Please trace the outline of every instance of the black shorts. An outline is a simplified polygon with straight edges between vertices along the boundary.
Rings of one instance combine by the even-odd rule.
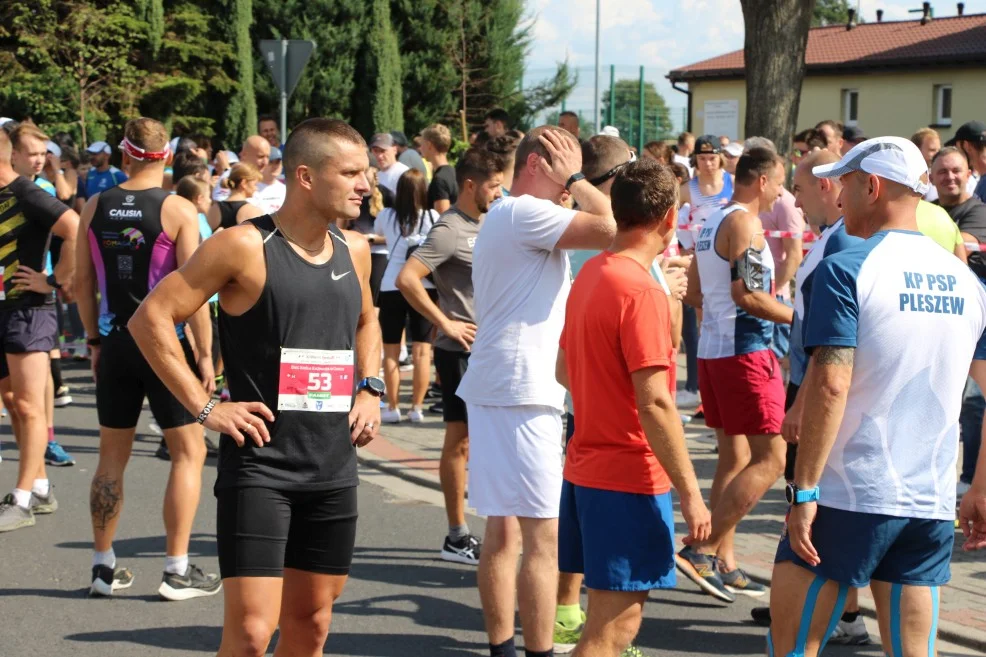
[[[373,253],[371,256],[371,267],[370,284],[372,297],[374,305],[377,306],[382,281],[390,256],[386,253]]]
[[[282,491],[258,487],[231,488],[217,490],[217,543],[221,577],[281,577],[285,568],[330,575],[348,575],[352,561],[358,513],[356,486],[326,491]]]
[[[136,427],[145,396],[156,421],[162,429],[170,429],[194,423],[197,419],[185,409],[152,370],[127,330],[113,330],[110,335],[101,337],[101,344],[97,375],[96,393],[98,420],[100,426],[117,429],[127,429]],[[180,342],[190,369],[198,376],[198,371],[188,339],[181,338]]]
[[[796,462],[797,450],[797,444],[793,443],[787,443],[787,452],[785,468],[785,481],[794,481],[794,471]],[[795,400],[800,386],[790,382],[787,387],[785,405],[785,410],[789,410],[793,404]]]
[[[409,336],[411,342],[432,344],[433,338],[433,326],[431,322],[413,308],[399,291],[387,291],[379,293],[378,304],[380,309],[379,320],[381,327],[383,344],[400,344],[405,325],[409,323]],[[437,303],[437,291],[429,288],[428,294],[432,301]]]
[[[0,346],[4,354],[20,354],[34,352],[49,352],[58,345],[57,315],[54,305],[46,305],[0,311]],[[10,373],[5,355],[0,361],[0,380],[9,377]]]
[[[436,371],[439,377],[442,394],[443,418],[444,422],[467,422],[467,411],[465,402],[455,394],[466,371],[470,354],[466,352],[449,351],[441,348],[435,348],[433,358]]]

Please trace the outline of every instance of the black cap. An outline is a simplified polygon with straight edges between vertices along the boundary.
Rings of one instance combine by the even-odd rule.
[[[986,143],[986,124],[979,121],[971,121],[964,124],[957,129],[954,137],[945,144],[947,146],[954,146],[959,140],[968,141],[981,144]]]
[[[399,131],[391,131],[390,134],[394,141],[395,145],[402,147],[407,147],[409,144],[408,140],[406,136],[403,132]]]
[[[843,131],[842,137],[844,141],[855,142],[859,142],[867,140],[864,132],[859,126],[846,126]]]
[[[706,154],[720,154],[721,150],[721,146],[718,137],[713,135],[701,135],[695,142],[693,153],[693,155]]]

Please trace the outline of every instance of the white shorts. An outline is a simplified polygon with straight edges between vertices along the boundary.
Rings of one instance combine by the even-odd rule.
[[[557,518],[559,514],[563,467],[562,452],[563,427],[560,411],[548,406],[525,406],[499,407],[467,404],[469,431],[469,505],[485,516],[537,518]]]

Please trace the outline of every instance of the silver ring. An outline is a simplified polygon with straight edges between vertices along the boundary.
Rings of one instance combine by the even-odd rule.
[[[372,422],[365,424],[365,428],[371,430],[373,429],[374,425]]]

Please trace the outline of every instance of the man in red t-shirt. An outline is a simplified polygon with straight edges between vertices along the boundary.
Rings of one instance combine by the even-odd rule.
[[[677,221],[677,186],[670,168],[649,160],[628,164],[616,177],[610,194],[618,233],[610,249],[586,262],[571,289],[556,370],[558,380],[570,390],[578,422],[567,451],[559,524],[559,565],[561,572],[584,573],[589,592],[588,619],[575,654],[620,654],[630,643],[638,630],[644,602],[651,589],[675,587],[673,510],[669,487],[676,487],[690,535],[699,541],[710,534],[711,520],[689,458],[673,396],[671,322],[667,295],[648,270],[675,233]],[[613,620],[595,623],[593,617]]]

